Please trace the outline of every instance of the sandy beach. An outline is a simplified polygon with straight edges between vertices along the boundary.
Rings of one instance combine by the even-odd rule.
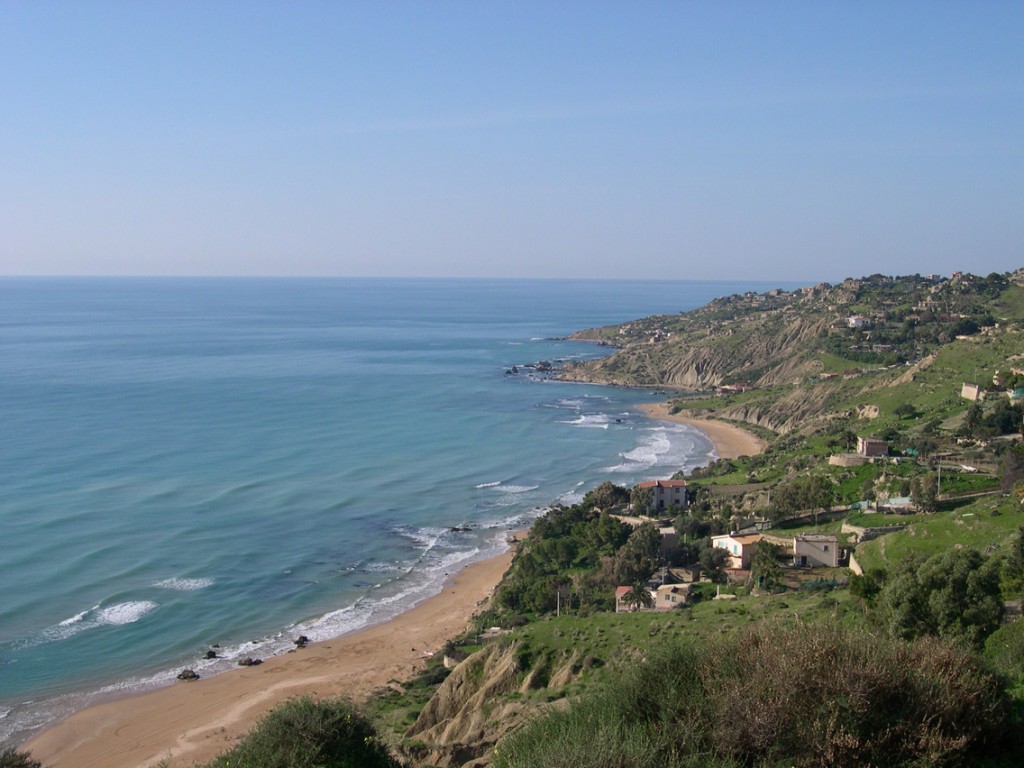
[[[344,696],[358,701],[391,681],[403,681],[425,664],[425,659],[466,628],[478,605],[487,599],[511,562],[511,552],[465,567],[450,580],[443,592],[385,623],[265,660],[261,665],[229,671],[216,676],[88,707],[36,736],[21,747],[49,768],[144,768],[166,760],[174,768],[181,768],[209,760],[230,747],[275,705],[290,698],[309,694],[319,697]]]
[[[511,561],[510,552],[460,570],[439,594],[387,622],[269,659],[257,667],[241,668],[203,679],[87,707],[28,741],[21,747],[50,768],[142,768],[166,761],[171,768],[182,768],[204,762],[229,748],[277,704],[295,696],[344,696],[358,701],[390,683],[404,681],[425,664],[424,660],[467,627],[472,615],[490,595]],[[650,418],[689,424],[708,434],[721,458],[759,454],[765,443],[748,431],[723,422],[672,415],[664,403],[640,406]]]
[[[734,425],[712,419],[697,419],[670,413],[667,403],[641,404],[640,409],[651,418],[690,425],[699,429],[709,437],[715,445],[718,457],[730,459],[745,455],[752,456],[760,453],[765,447],[764,441],[752,433]]]

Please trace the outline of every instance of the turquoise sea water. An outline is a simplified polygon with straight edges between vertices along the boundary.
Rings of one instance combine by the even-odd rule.
[[[12,741],[95,698],[168,683],[184,665],[206,675],[235,666],[238,657],[280,654],[299,633],[322,640],[388,618],[436,592],[452,570],[502,550],[506,533],[554,502],[571,503],[605,479],[625,485],[705,463],[714,455],[708,439],[688,427],[644,420],[634,406],[657,398],[649,392],[560,383],[504,373],[513,364],[604,355],[593,345],[553,340],[576,329],[697,307],[717,295],[781,287],[750,282],[220,279],[0,279],[0,743]],[[217,642],[221,660],[200,659]]]

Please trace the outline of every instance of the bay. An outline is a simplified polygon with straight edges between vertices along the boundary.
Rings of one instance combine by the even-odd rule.
[[[646,421],[634,406],[657,398],[651,392],[555,382],[508,369],[543,360],[597,357],[608,349],[557,339],[581,328],[694,308],[719,295],[791,285],[735,282],[330,279],[0,278],[0,742],[10,742],[95,698],[167,684],[185,664],[207,675],[233,666],[237,657],[283,653],[299,633],[322,640],[391,617],[439,590],[447,573],[501,550],[508,530],[525,525],[551,503],[571,503],[605,479],[626,485],[708,462],[714,446],[691,427]],[[216,642],[220,659],[202,660],[202,653]]]

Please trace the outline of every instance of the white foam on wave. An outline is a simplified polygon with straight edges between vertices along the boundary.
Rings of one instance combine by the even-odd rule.
[[[359,572],[370,573],[391,573],[408,571],[412,564],[407,562],[385,562],[376,561],[360,565],[356,568]]]
[[[578,427],[587,428],[609,429],[610,418],[607,414],[599,413],[597,414],[584,414],[575,419],[566,421],[562,421],[559,423],[567,424]]]
[[[496,490],[506,494],[513,494],[513,495],[525,493],[538,489],[538,485],[529,486],[509,485],[502,485],[495,486]]]
[[[115,604],[101,609],[97,612],[96,619],[97,623],[109,625],[124,625],[134,623],[158,607],[158,603],[147,600],[140,600],[138,601],[131,601]]]
[[[98,604],[91,607],[42,630],[34,637],[25,641],[26,647],[69,639],[82,632],[104,626],[119,626],[134,623],[158,607],[158,603],[148,600],[125,601],[106,606]]]
[[[474,487],[477,489],[482,489],[500,486],[503,481],[498,480],[500,481],[496,481],[478,484]]]
[[[683,468],[690,468],[706,463],[711,457],[707,450],[699,446],[699,436],[693,428],[683,425],[673,425],[650,428],[638,431],[638,443],[633,449],[620,453],[622,463],[604,469],[611,473],[648,473],[653,470],[663,468],[673,472]]]
[[[408,539],[427,550],[433,548],[437,543],[446,530],[441,528],[415,528],[407,526],[395,526],[392,531]]]
[[[152,586],[158,588],[176,591],[198,591],[212,586],[216,581],[211,578],[192,578],[174,577],[155,582]]]
[[[96,605],[89,609],[83,611],[59,622],[58,626],[63,627],[73,626],[83,621],[86,615],[91,611],[98,609],[100,605]]]

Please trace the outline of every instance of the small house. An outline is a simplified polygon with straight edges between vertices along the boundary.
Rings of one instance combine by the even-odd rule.
[[[961,392],[961,397],[970,401],[979,401],[984,399],[984,393],[980,385],[973,383],[963,382]]]
[[[839,557],[838,536],[831,534],[801,534],[794,536],[793,547],[794,565],[809,567],[838,567]]]
[[[868,458],[888,456],[889,447],[886,440],[878,438],[862,437],[858,437],[857,446],[857,454]]]
[[[759,534],[738,534],[732,533],[727,535],[712,536],[712,546],[716,548],[725,549],[730,556],[728,568],[733,569],[748,569],[759,542],[764,538]]]
[[[650,608],[646,608],[642,606],[636,606],[632,605],[625,600],[626,595],[632,591],[633,587],[629,586],[618,586],[615,591],[615,607],[616,613],[621,612],[627,612],[647,610],[653,610]],[[651,591],[652,601],[655,597],[655,593]]]
[[[689,594],[692,584],[668,584],[660,587],[656,590],[655,597],[655,609],[661,611],[671,610],[687,603],[689,599]]]

